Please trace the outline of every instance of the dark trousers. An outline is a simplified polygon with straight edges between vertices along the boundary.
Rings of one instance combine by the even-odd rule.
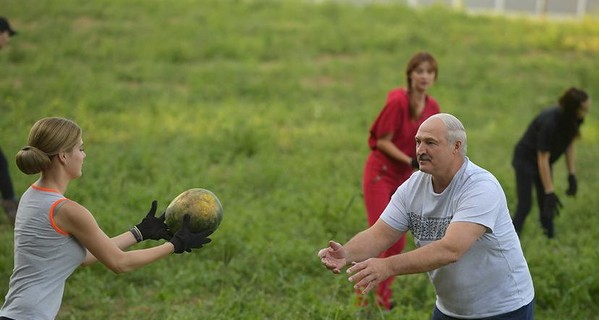
[[[0,192],[2,196],[2,199],[14,199],[15,197],[14,191],[8,168],[8,163],[6,158],[1,149],[0,150]]]
[[[517,198],[517,207],[513,219],[513,223],[516,231],[519,235],[523,228],[524,222],[530,211],[532,206],[532,190],[534,185],[539,212],[541,212],[543,207],[543,199],[545,194],[543,186],[538,172],[533,172],[529,169],[522,168],[515,166]],[[554,237],[554,231],[553,216],[549,217],[539,214],[541,225],[546,236],[550,238]]]
[[[534,320],[534,300],[528,304],[514,311],[494,316],[483,318],[478,320]],[[459,318],[450,317],[444,314],[435,306],[431,320],[459,320]]]

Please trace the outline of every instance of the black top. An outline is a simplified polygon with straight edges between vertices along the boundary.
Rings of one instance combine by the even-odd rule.
[[[577,135],[582,120],[570,120],[565,117],[562,110],[558,107],[551,107],[541,112],[530,124],[522,137],[517,144],[515,148],[512,164],[515,166],[522,166],[537,170],[537,151],[546,151],[550,152],[550,157],[549,162],[552,164],[557,161]]]

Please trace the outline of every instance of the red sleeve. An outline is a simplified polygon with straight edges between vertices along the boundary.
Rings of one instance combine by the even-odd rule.
[[[389,92],[386,104],[377,117],[370,129],[369,146],[371,149],[375,149],[377,139],[389,133],[393,133],[397,131],[403,122],[403,119],[406,115],[406,111],[408,107],[407,95],[406,95],[404,90],[399,89]]]

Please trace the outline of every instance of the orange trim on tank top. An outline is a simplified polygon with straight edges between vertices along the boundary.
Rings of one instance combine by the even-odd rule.
[[[61,193],[58,190],[54,189],[40,187],[34,184],[32,184],[31,187],[39,191],[43,191],[57,193]]]
[[[63,201],[68,200],[67,198],[61,198],[53,203],[51,206],[49,213],[49,217],[51,225],[58,233],[63,235],[67,236],[71,235],[69,233],[64,231],[57,226],[54,219],[54,211],[56,206]]]

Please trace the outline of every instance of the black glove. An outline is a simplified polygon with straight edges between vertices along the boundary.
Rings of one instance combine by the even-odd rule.
[[[552,192],[550,193],[545,194],[543,201],[543,207],[541,211],[541,213],[545,218],[552,219],[555,217],[553,216],[559,215],[559,209],[563,207],[561,202],[555,193]]]
[[[415,169],[419,169],[419,163],[417,159],[418,158],[412,158],[411,162],[411,166]]]
[[[150,239],[155,240],[160,240],[162,239],[169,240],[172,236],[170,232],[168,232],[168,228],[165,222],[165,212],[160,217],[156,218],[155,215],[157,207],[157,202],[155,199],[152,203],[151,208],[147,214],[140,223],[135,226],[139,232],[141,236],[141,239],[137,239],[138,234],[137,236],[134,229],[132,231],[138,241],[146,240]]]
[[[569,196],[575,196],[577,192],[577,180],[575,175],[573,174],[569,174],[568,179],[568,183],[569,185],[567,190],[566,193]]]
[[[192,247],[197,249],[203,247],[203,245],[211,242],[211,238],[206,238],[213,233],[213,230],[209,230],[197,233],[190,232],[188,225],[190,221],[190,216],[186,213],[183,218],[183,222],[181,227],[173,236],[170,241],[174,246],[174,252],[176,253],[191,252]]]

